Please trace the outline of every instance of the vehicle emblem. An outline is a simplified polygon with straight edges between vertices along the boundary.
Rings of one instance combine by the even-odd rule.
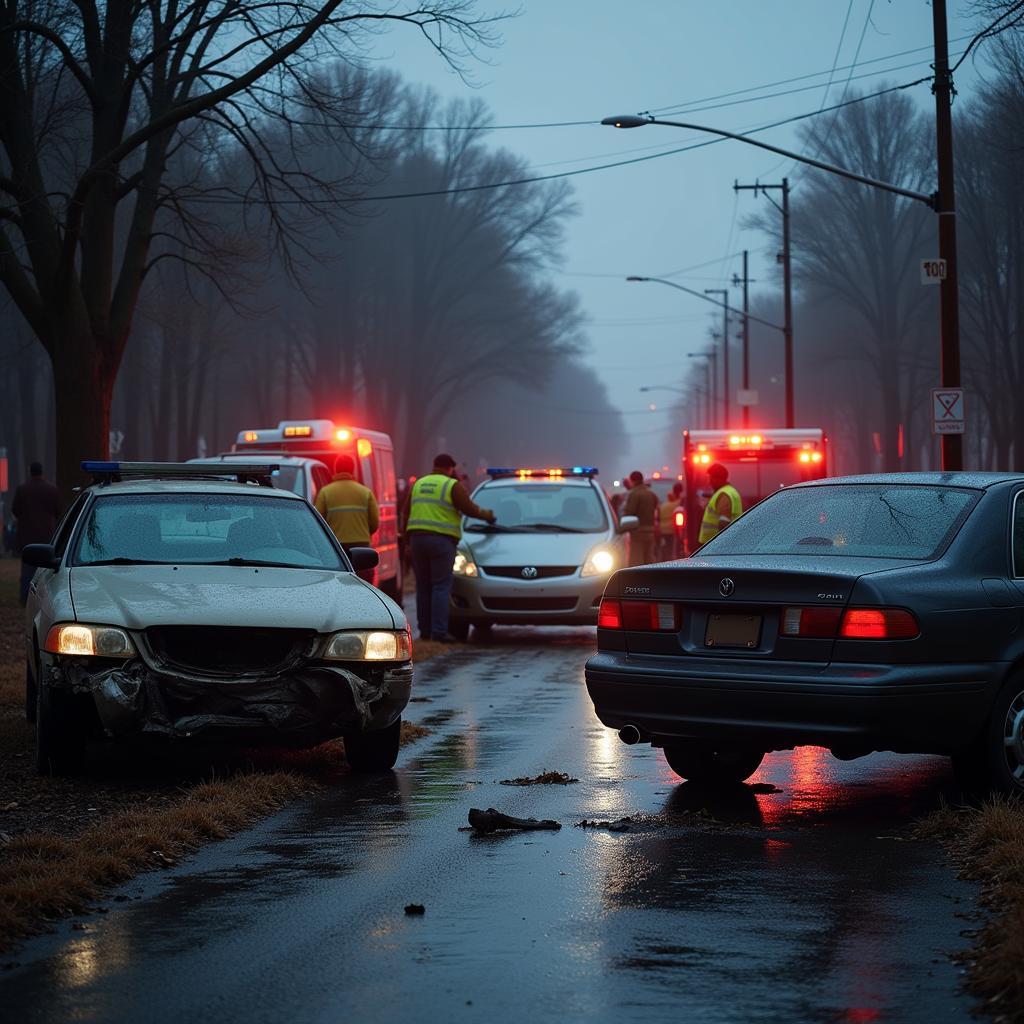
[[[719,585],[719,592],[724,597],[731,597],[735,590],[735,582],[730,578],[723,578]]]
[[[521,571],[521,576],[525,579],[535,579],[538,575],[538,568],[531,566],[526,566]]]

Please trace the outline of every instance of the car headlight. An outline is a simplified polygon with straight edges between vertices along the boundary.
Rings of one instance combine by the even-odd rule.
[[[44,646],[46,652],[60,655],[115,658],[130,658],[136,656],[136,650],[127,632],[120,628],[115,627],[65,623],[52,626],[48,632]]]
[[[478,574],[478,568],[472,557],[468,551],[460,548],[456,552],[453,565],[453,571],[455,575],[471,577],[476,577]]]
[[[616,555],[608,549],[603,547],[598,547],[590,552],[582,568],[581,576],[586,577],[609,574],[616,566]]]
[[[335,633],[328,642],[323,655],[324,660],[357,661],[409,661],[412,656],[412,644],[410,632],[406,630],[347,631]]]

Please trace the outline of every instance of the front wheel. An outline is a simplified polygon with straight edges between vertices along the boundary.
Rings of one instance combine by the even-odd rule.
[[[399,750],[401,734],[401,717],[391,725],[381,730],[365,732],[361,731],[354,731],[344,734],[345,756],[352,770],[359,773],[369,773],[390,771],[395,765]]]
[[[765,751],[753,748],[738,746],[724,746],[714,747],[696,743],[681,742],[665,745],[664,750],[665,757],[671,769],[682,778],[695,782],[709,784],[740,783],[753,775],[760,765],[765,755]]]
[[[37,685],[36,722],[36,768],[40,775],[73,775],[80,771],[85,756],[86,731],[82,719],[82,700],[76,695],[55,690],[47,684]]]
[[[26,721],[32,723],[36,721],[37,705],[38,698],[37,693],[37,676],[33,673],[32,666],[26,658],[25,700],[25,715]]]
[[[459,620],[460,621],[450,620],[449,625],[449,633],[458,640],[464,642],[467,640],[470,629],[470,625],[469,621]]]

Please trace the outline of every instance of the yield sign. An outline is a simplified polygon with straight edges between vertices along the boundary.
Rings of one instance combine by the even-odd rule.
[[[959,388],[932,389],[933,421],[933,434],[964,434],[964,417],[963,390]]]

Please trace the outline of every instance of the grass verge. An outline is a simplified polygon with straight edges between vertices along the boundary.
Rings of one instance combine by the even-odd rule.
[[[917,823],[914,834],[920,838],[940,840],[948,847],[965,877],[980,882],[982,890],[981,903],[987,914],[986,922],[974,936],[974,946],[963,959],[968,971],[968,988],[981,1002],[981,1009],[1001,1022],[1024,1022],[1024,801],[995,798],[978,807],[951,807],[947,805]]]

